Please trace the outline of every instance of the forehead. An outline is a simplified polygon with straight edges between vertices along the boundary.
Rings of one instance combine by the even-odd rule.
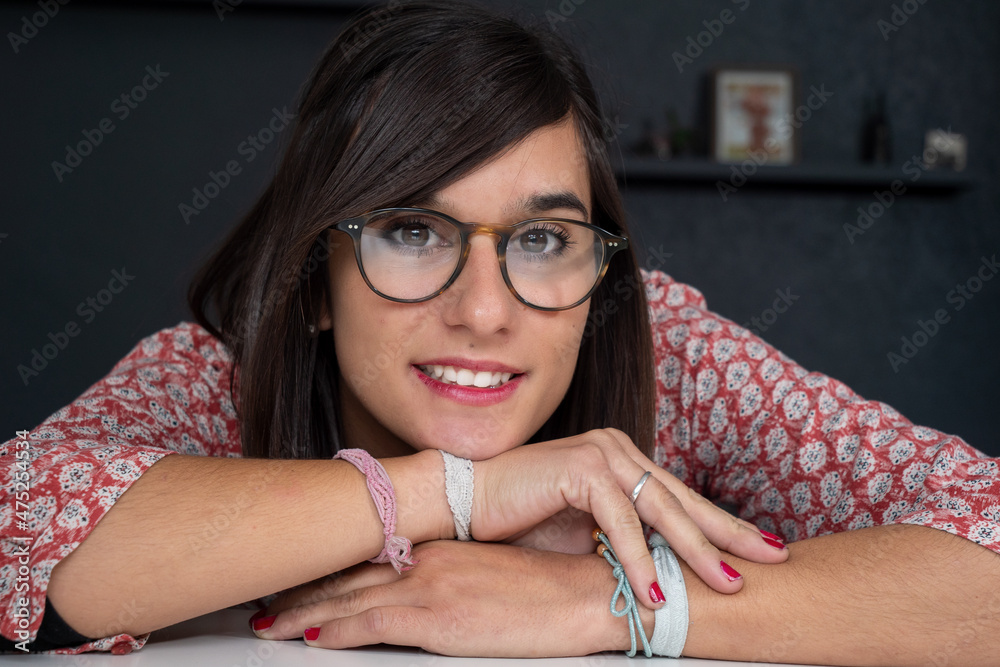
[[[537,215],[559,213],[559,217],[573,217],[589,221],[592,206],[588,163],[581,139],[574,123],[568,119],[557,124],[542,127],[457,181],[439,190],[418,205],[434,208],[460,219],[502,222],[512,222]]]

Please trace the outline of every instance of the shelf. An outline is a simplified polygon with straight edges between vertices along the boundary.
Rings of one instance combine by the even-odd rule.
[[[692,158],[662,161],[655,158],[643,158],[629,157],[615,167],[616,176],[621,184],[631,186],[658,185],[698,185],[716,187],[719,182],[735,186],[741,182],[740,177],[746,176],[744,187],[792,188],[816,190],[887,190],[897,178],[905,186],[907,192],[923,192],[927,194],[952,194],[974,187],[977,181],[966,172],[938,170],[923,170],[911,163],[907,170],[882,166],[830,164],[805,164],[782,166],[760,166],[743,174],[740,165],[723,164]]]

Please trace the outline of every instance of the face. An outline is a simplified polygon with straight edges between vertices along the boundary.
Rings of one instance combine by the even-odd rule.
[[[521,304],[504,283],[496,251],[496,237],[480,233],[471,237],[468,260],[455,282],[441,295],[422,303],[395,303],[369,290],[358,268],[350,238],[340,231],[331,232],[330,315],[321,320],[321,328],[333,328],[339,365],[344,427],[349,445],[363,447],[377,456],[400,455],[431,447],[476,460],[489,458],[526,442],[557,408],[571,383],[590,301],[565,311],[545,312]],[[436,192],[430,200],[406,204],[433,209],[463,221],[505,226],[534,217],[557,217],[591,222],[591,193],[582,144],[571,121],[539,129],[498,157],[458,181]],[[468,386],[484,383],[490,373],[489,387]]]

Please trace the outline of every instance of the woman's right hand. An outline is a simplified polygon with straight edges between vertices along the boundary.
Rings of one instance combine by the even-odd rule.
[[[640,602],[651,609],[660,606],[651,596],[651,586],[658,579],[643,533],[643,522],[653,527],[710,587],[722,593],[736,593],[742,586],[742,579],[723,561],[720,549],[754,562],[777,563],[787,560],[788,550],[768,543],[756,527],[722,510],[645,457],[623,432],[613,429],[600,429],[567,438],[522,446],[487,460],[475,462],[475,489],[470,533],[479,541],[501,541],[515,535],[522,539],[527,529],[570,507],[590,513],[608,537]],[[652,472],[633,506],[629,496],[646,470]],[[574,521],[570,529],[587,523]],[[579,541],[577,535],[566,539]]]

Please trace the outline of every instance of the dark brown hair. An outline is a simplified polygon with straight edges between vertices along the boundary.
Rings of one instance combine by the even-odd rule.
[[[244,456],[278,458],[330,458],[343,444],[339,421],[338,366],[331,332],[310,336],[307,325],[317,322],[328,291],[326,227],[338,220],[377,208],[423,200],[539,128],[571,117],[584,141],[592,191],[594,224],[617,233],[626,233],[622,203],[609,162],[602,118],[593,87],[578,57],[553,30],[529,28],[465,2],[397,2],[358,15],[326,50],[303,91],[293,132],[276,174],[258,201],[196,278],[189,291],[189,302],[197,321],[230,348],[235,360],[231,380],[240,421]],[[652,448],[654,411],[653,359],[646,300],[634,252],[617,254],[592,301],[573,380],[561,405],[533,438],[534,442],[612,426],[625,431],[648,456]],[[207,313],[214,308],[217,325]]]

